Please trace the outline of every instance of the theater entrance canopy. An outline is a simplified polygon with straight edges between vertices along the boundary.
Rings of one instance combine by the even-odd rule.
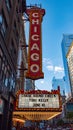
[[[18,91],[16,95],[15,109],[14,110],[13,114],[13,118],[20,118],[24,120],[40,121],[41,120],[49,120],[54,117],[60,114],[61,114],[62,110],[62,102],[60,94],[60,91],[58,87],[58,90],[52,90],[51,92],[44,90],[40,91],[42,90],[35,90],[26,92],[22,90]]]

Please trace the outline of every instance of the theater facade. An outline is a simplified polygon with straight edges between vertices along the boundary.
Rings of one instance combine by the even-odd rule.
[[[52,90],[51,92],[44,90],[37,90],[29,91],[25,92],[24,90],[19,90],[16,95],[15,107],[14,109],[13,116],[13,120],[16,121],[16,119],[20,119],[19,120],[20,123],[22,119],[24,121],[29,120],[34,121],[49,120],[58,115],[61,114],[62,110],[62,101],[59,88],[57,89],[59,90]]]

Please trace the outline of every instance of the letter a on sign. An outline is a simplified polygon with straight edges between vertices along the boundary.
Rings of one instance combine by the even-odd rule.
[[[44,75],[42,71],[42,44],[41,40],[42,42],[41,33],[41,27],[42,17],[44,16],[45,12],[45,10],[37,7],[32,7],[34,8],[27,9],[26,12],[29,17],[30,24],[30,28],[29,33],[30,31],[29,36],[29,42],[28,57],[28,69],[26,73],[26,78],[29,78],[34,80],[39,79],[44,77]]]

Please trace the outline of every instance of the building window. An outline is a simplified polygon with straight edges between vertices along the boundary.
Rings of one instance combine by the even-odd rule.
[[[8,71],[6,74],[4,83],[7,88],[8,85]]]
[[[14,43],[14,41],[12,39],[10,46],[10,53],[13,59],[16,59],[16,49]]]
[[[2,79],[2,59],[0,55],[0,79]]]
[[[3,11],[1,15],[0,13],[0,29],[3,36],[5,36],[7,27],[7,24]]]
[[[16,30],[16,22],[14,22],[14,28],[13,26],[15,32]]]
[[[10,0],[5,0],[5,1],[7,8],[8,12],[10,12],[11,6]]]
[[[9,65],[5,55],[4,54],[2,48],[1,50],[1,45],[0,48],[0,78],[5,86],[9,88],[8,89],[15,91],[15,86],[16,80],[15,76],[12,71],[12,70]]]
[[[10,80],[10,90],[15,90],[15,78],[14,74],[12,74]]]
[[[0,58],[0,70],[1,68],[1,56]]]
[[[2,14],[0,14],[0,27],[2,24]]]
[[[18,44],[19,39],[19,35],[17,27],[16,21],[14,21],[13,30],[13,31],[15,38],[15,39]]]
[[[2,51],[0,47],[0,71],[2,68]]]

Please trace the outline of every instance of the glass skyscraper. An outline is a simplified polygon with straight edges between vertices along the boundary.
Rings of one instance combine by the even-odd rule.
[[[68,65],[66,56],[68,52],[70,46],[73,40],[73,35],[72,34],[70,35],[65,35],[64,33],[61,45],[62,49],[63,62],[64,66],[65,75],[66,85],[66,90],[68,94],[71,94],[71,89],[69,77]]]
[[[63,97],[65,94],[65,90],[66,84],[64,76],[62,79],[58,79],[54,77],[53,76],[52,83],[52,88],[55,90],[59,89],[57,88],[60,87],[60,92]]]
[[[67,54],[67,58],[69,71],[70,82],[71,88],[71,93],[73,98],[73,41],[72,43]]]

